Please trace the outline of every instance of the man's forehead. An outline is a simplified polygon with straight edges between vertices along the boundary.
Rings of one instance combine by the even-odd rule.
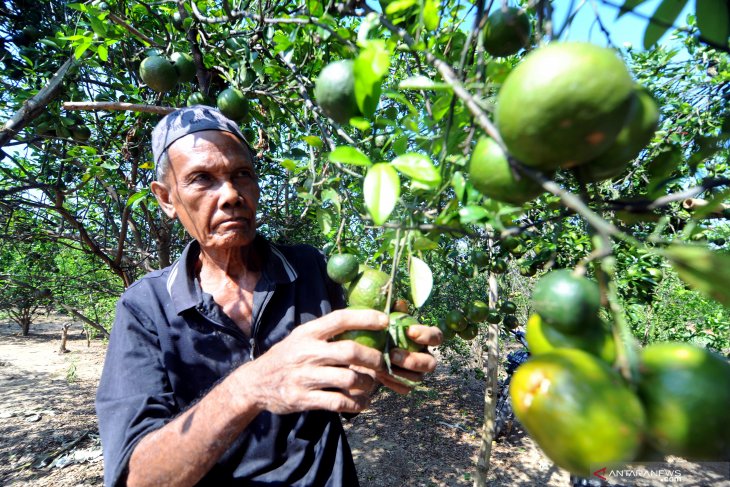
[[[215,161],[218,154],[224,154],[226,160],[242,165],[254,166],[251,153],[241,140],[231,133],[219,131],[209,130],[185,135],[172,143],[168,149],[170,160],[178,167],[182,165],[186,167],[193,165],[205,166]]]

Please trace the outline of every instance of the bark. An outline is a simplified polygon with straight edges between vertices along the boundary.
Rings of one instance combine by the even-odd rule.
[[[682,203],[683,208],[691,212],[697,211],[709,204],[707,200],[692,198],[686,198]],[[730,204],[725,204],[721,203],[716,205],[705,217],[708,218],[726,218],[724,211],[730,209]]]
[[[66,347],[68,336],[68,332],[71,325],[70,323],[65,323],[62,328],[61,341],[60,346],[58,352],[60,354],[68,353],[69,351]]]
[[[61,303],[55,303],[64,309],[76,318],[102,333],[103,336],[109,337],[109,332],[102,326],[98,323],[88,318],[81,313],[77,310],[65,304]]]
[[[492,448],[492,443],[494,439],[494,426],[497,385],[497,376],[499,361],[499,324],[489,324],[487,340],[487,369],[484,402],[484,421],[482,429],[482,438],[477,463],[474,485],[478,487],[486,487]],[[489,308],[495,308],[499,298],[497,279],[495,275],[490,272],[489,279]]]

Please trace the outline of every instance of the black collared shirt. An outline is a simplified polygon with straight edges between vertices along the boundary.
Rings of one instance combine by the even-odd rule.
[[[141,437],[166,424],[202,396],[238,365],[253,359],[289,334],[294,327],[345,306],[342,289],[327,277],[324,256],[312,246],[274,246],[259,236],[254,243],[264,262],[260,279],[254,291],[252,339],[248,340],[210,295],[202,291],[193,269],[200,253],[197,241],[189,244],[178,261],[168,268],[150,273],[129,287],[120,298],[96,400],[96,405],[104,454],[105,485],[124,485],[129,457]],[[346,486],[357,485],[357,478],[350,450],[338,414],[322,411],[312,411],[288,415],[259,414],[198,485],[249,485]]]

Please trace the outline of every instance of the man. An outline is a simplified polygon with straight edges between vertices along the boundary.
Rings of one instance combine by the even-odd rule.
[[[357,485],[356,471],[338,414],[363,411],[377,382],[405,394],[410,389],[385,371],[382,353],[350,341],[332,341],[333,337],[348,329],[382,329],[388,324],[386,314],[369,310],[345,310],[342,289],[327,278],[325,262],[320,252],[310,246],[275,246],[256,233],[256,213],[259,189],[252,153],[237,126],[211,107],[197,106],[179,109],[163,118],[153,131],[152,146],[159,179],[150,185],[164,213],[179,220],[193,239],[176,263],[164,270],[152,272],[131,286],[120,299],[96,402],[104,453],[106,485]],[[416,381],[436,367],[432,355],[397,350],[390,356],[399,376]],[[436,327],[410,327],[410,337],[423,345],[439,345],[442,336]]]

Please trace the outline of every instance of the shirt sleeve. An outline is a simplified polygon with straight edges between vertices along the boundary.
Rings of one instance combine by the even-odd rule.
[[[155,324],[147,318],[127,295],[134,288],[130,288],[119,301],[96,399],[96,406],[104,459],[104,482],[106,486],[125,485],[129,459],[138,442],[146,435],[170,421],[178,412],[163,362],[159,339]]]

